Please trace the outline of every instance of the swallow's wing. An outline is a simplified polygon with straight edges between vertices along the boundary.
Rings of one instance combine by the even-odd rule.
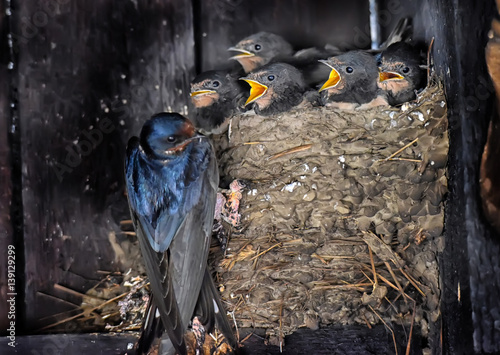
[[[170,247],[171,264],[174,288],[182,315],[182,319],[185,324],[191,319],[200,291],[206,269],[213,223],[217,191],[219,180],[218,169],[212,147],[207,139],[199,143],[208,154],[204,159],[204,164],[199,163],[201,159],[193,158],[199,164],[194,164],[189,174],[193,177],[197,177],[186,191],[185,199],[192,202],[192,207],[186,212],[184,222],[180,227]]]
[[[128,197],[132,220],[136,231],[144,261],[155,303],[162,320],[163,325],[173,345],[180,354],[186,354],[186,349],[183,336],[185,329],[181,320],[182,319],[174,292],[173,284],[169,266],[170,257],[168,251],[162,252],[158,252],[154,250],[150,243],[154,229],[149,221],[147,217],[143,216],[138,213],[138,204],[142,196],[137,193],[137,171],[140,167],[137,158],[140,153],[138,139],[134,137],[129,142],[127,149],[126,174]]]

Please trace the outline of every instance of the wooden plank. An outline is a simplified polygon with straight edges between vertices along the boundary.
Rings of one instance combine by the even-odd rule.
[[[68,305],[41,294],[46,293],[74,302],[79,299],[52,289],[55,282],[82,293],[100,278],[96,270],[127,270],[135,260],[125,260],[116,252],[115,234],[119,231],[118,222],[129,214],[124,192],[123,165],[125,146],[129,136],[137,133],[143,122],[156,112],[166,110],[183,110],[187,102],[188,85],[194,69],[191,3],[179,0],[139,2],[115,0],[85,1],[61,1],[45,0],[37,2],[19,2],[14,12],[14,41],[19,54],[19,104],[23,167],[23,191],[26,271],[26,322],[33,330],[45,325],[37,321],[42,317],[67,310]]]
[[[443,286],[441,306],[443,317],[442,334],[445,353],[471,353],[475,350],[479,352],[495,353],[500,351],[500,331],[493,321],[500,310],[500,274],[496,271],[500,266],[500,248],[499,237],[487,224],[482,212],[478,185],[481,152],[486,140],[487,126],[493,107],[494,94],[487,73],[485,59],[485,49],[489,28],[495,12],[493,1],[474,2],[470,1],[448,1],[428,0],[417,2],[384,0],[383,8],[395,7],[398,13],[390,18],[393,23],[401,16],[414,15],[415,39],[429,43],[432,37],[436,38],[433,52],[437,73],[444,81],[449,107],[450,146],[449,163],[449,191],[447,204],[445,234],[446,242],[440,263]]]
[[[90,334],[62,334],[42,335],[22,336],[16,338],[16,342],[14,348],[8,338],[4,337],[0,338],[0,351],[4,354],[31,354],[35,355],[42,354],[89,354],[116,355],[133,354],[132,347],[137,338],[136,334],[101,334],[94,333]]]
[[[266,345],[262,337],[253,335],[243,343],[243,351],[245,355],[258,355],[262,354],[277,355],[281,354],[296,355],[300,355],[309,353],[321,355],[340,354],[346,355],[369,354],[395,354],[395,346],[390,332],[382,325],[378,325],[370,329],[365,326],[343,326],[329,327],[316,330],[301,328],[289,336],[285,337],[284,345],[281,352],[279,346],[274,346]],[[408,333],[408,329],[404,330],[401,328],[396,327],[395,331],[398,353],[403,354],[406,352],[407,339],[405,337]],[[421,354],[423,347],[422,338],[414,334],[412,341],[412,345],[409,354]],[[242,330],[240,337],[245,335],[247,330]]]
[[[9,56],[9,51],[7,38],[8,32],[8,18],[6,14],[5,2],[0,2],[0,299],[7,300],[8,286],[8,273],[7,256],[9,245],[13,245],[13,228],[11,220],[12,182],[12,175],[11,152],[9,145],[9,132],[11,123],[10,104],[10,93],[9,86],[10,78],[8,70]],[[8,316],[9,308],[8,302],[2,301],[0,304],[0,329],[3,331],[9,328],[10,320]]]
[[[201,0],[195,2],[196,16],[195,22],[200,26],[196,32],[197,46],[201,46],[198,51],[201,72],[226,66],[229,56],[227,49],[248,35],[261,31],[267,31],[282,35],[297,49],[313,46],[321,46],[327,43],[369,48],[370,42],[368,22],[368,2],[364,0],[356,0],[345,2],[340,7],[338,2],[325,0],[305,1],[288,1],[270,0],[248,1],[239,0],[233,1]]]
[[[394,354],[395,350],[391,335],[382,324],[371,328],[360,326],[331,327],[317,330],[301,329],[289,336],[285,337],[285,344],[280,352],[279,346],[266,344],[263,337],[259,335],[252,335],[244,342],[239,354],[246,355],[277,355],[281,354],[300,355],[310,352],[319,355],[341,354],[346,355],[371,354]],[[119,354],[132,353],[131,348],[137,339],[139,333],[125,333],[117,334],[60,334],[27,336],[17,337],[15,350],[19,353],[42,354],[48,353],[61,354],[73,354],[77,353],[88,354]],[[398,353],[405,353],[406,344],[405,331],[401,328],[395,330],[398,347]],[[414,335],[410,354],[422,354],[421,337]],[[0,343],[0,349],[9,349],[9,338],[1,338]],[[241,329],[239,334],[243,337],[255,331],[251,329]]]

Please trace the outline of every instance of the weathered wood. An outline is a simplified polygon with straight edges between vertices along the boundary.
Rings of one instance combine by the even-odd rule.
[[[300,355],[310,352],[316,355],[338,354],[347,355],[370,354],[394,354],[395,350],[391,334],[382,324],[371,329],[361,326],[334,327],[316,330],[302,329],[285,338],[285,344],[281,353],[279,346],[265,344],[264,338],[258,335],[252,335],[244,342],[239,354],[244,355],[277,355],[281,354]],[[23,336],[16,338],[16,348],[9,347],[9,338],[0,338],[0,350],[4,353],[15,352],[21,354],[100,354],[113,355],[132,354],[133,352],[131,348],[137,339],[138,333],[106,334],[66,334]],[[395,327],[396,342],[403,345],[398,347],[398,353],[405,353],[407,340],[404,329]],[[410,354],[421,354],[424,345],[419,335],[413,334]],[[242,328],[240,335],[245,338],[252,330]]]
[[[227,66],[230,55],[227,49],[248,35],[261,31],[272,32],[283,36],[297,49],[314,46],[321,46],[327,43],[335,45],[359,47],[369,47],[370,41],[368,18],[368,2],[363,0],[356,0],[342,3],[340,7],[338,2],[325,0],[315,1],[288,1],[270,0],[248,1],[241,0],[229,1],[208,0],[195,2],[197,13],[196,23],[200,26],[197,30],[197,46],[201,46],[198,52],[201,71],[209,70]]]
[[[15,348],[7,344],[11,341],[3,336],[0,340],[0,351],[4,354],[31,354],[35,355],[42,354],[91,354],[114,355],[135,354],[131,348],[137,339],[136,333],[128,334],[99,334],[93,333],[91,334],[69,334],[37,335],[16,337],[16,343]]]
[[[13,12],[15,45],[19,55],[19,104],[23,167],[23,189],[26,272],[26,322],[33,330],[41,326],[39,319],[45,316],[67,310],[68,306],[40,293],[45,293],[76,302],[75,298],[52,289],[55,282],[84,293],[99,277],[96,270],[114,270],[129,267],[134,260],[118,259],[114,232],[119,231],[118,222],[129,213],[123,191],[123,157],[128,137],[137,133],[142,123],[154,113],[165,110],[183,110],[187,102],[186,95],[194,68],[191,3],[179,0],[140,2],[104,0],[91,2],[85,1],[46,0],[38,2],[19,2]]]
[[[394,23],[400,16],[413,15],[415,38],[429,43],[431,38],[435,37],[433,55],[437,72],[444,79],[449,107],[450,150],[448,170],[449,174],[449,189],[445,231],[446,245],[440,263],[443,292],[441,305],[442,315],[442,334],[445,353],[473,353],[473,351],[500,352],[500,330],[494,324],[495,315],[500,311],[500,274],[494,271],[499,268],[500,239],[495,237],[495,233],[485,222],[479,197],[479,170],[482,148],[486,140],[487,126],[493,106],[494,95],[487,73],[484,53],[490,24],[495,12],[494,1],[449,1],[427,0],[418,2],[385,0],[384,7],[394,6],[398,11],[391,19]]]
[[[26,270],[26,314],[28,323],[36,329],[39,317],[64,310],[62,305],[38,296],[38,292],[54,293],[51,287],[55,281],[82,292],[89,287],[97,269],[111,270],[123,267],[124,261],[115,261],[115,253],[108,240],[109,232],[118,230],[116,221],[128,214],[123,194],[122,159],[126,139],[137,131],[146,118],[154,112],[167,109],[183,111],[189,82],[194,72],[191,3],[179,0],[143,2],[135,1],[101,0],[92,2],[59,0],[45,0],[40,2],[15,2],[13,40],[19,52],[19,106],[23,154],[23,187]],[[436,36],[434,55],[437,70],[445,80],[450,110],[450,133],[449,194],[446,232],[447,242],[441,265],[443,288],[442,310],[444,352],[449,353],[473,353],[474,349],[487,352],[500,351],[500,331],[495,325],[500,307],[500,276],[497,272],[500,244],[483,220],[479,206],[477,178],[481,148],[484,144],[493,95],[484,64],[484,48],[487,30],[493,15],[493,1],[478,2],[425,0],[420,2],[381,0],[381,8],[388,11],[395,23],[402,15],[414,15],[416,37],[427,41]],[[225,63],[228,57],[226,48],[248,34],[262,29],[282,34],[297,47],[324,42],[346,42],[361,46],[368,13],[365,1],[352,1],[340,7],[337,2],[229,1],[194,1],[197,12],[199,69],[206,70]],[[5,88],[5,38],[0,34],[0,161],[3,167],[7,166],[4,139],[9,128],[8,102],[3,95]],[[5,208],[10,200],[10,171],[1,170],[0,214],[2,226],[12,236]],[[112,124],[100,129],[103,141],[92,146],[88,155],[69,154],[77,142],[89,142],[88,131],[99,127],[103,121]],[[434,328],[433,352],[438,352],[441,327],[438,323]],[[0,30],[5,31],[5,21],[1,17]]]
[[[500,234],[500,165],[497,158],[500,154],[500,140],[497,139],[500,135],[500,38],[500,21],[494,19],[492,23],[491,32],[493,34],[488,43],[486,50],[486,57],[489,73],[496,91],[496,98],[497,110],[493,112],[488,131],[488,138],[483,152],[480,171],[480,176],[481,194],[483,209],[488,220],[496,229]]]
[[[9,245],[13,245],[13,227],[11,221],[12,180],[11,151],[9,145],[9,136],[8,134],[11,121],[9,98],[10,100],[10,94],[9,87],[10,77],[8,72],[9,52],[7,37],[8,33],[8,23],[6,14],[5,2],[0,2],[0,299],[6,300],[8,291],[8,277],[7,253]],[[8,318],[9,304],[5,301],[0,303],[0,331],[3,332],[7,329],[10,321]]]

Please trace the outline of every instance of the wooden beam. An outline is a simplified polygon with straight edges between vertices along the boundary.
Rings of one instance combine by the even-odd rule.
[[[127,138],[138,133],[145,120],[158,111],[184,111],[188,99],[189,85],[194,69],[194,45],[192,31],[192,11],[190,2],[179,0],[137,2],[116,0],[88,1],[60,1],[18,2],[13,11],[13,38],[19,60],[19,106],[23,169],[24,238],[26,269],[26,324],[35,329],[40,328],[39,318],[66,310],[65,303],[39,296],[39,291],[64,298],[71,296],[57,294],[52,285],[57,283],[83,293],[98,280],[97,270],[128,270],[135,261],[120,257],[116,250],[126,238],[119,236],[119,221],[129,215],[124,191],[123,160]]]

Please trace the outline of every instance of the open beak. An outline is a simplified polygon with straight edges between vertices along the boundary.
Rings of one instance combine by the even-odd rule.
[[[241,78],[240,80],[244,80],[245,81],[251,86],[250,95],[245,103],[245,106],[253,102],[261,97],[267,92],[268,88],[268,87],[254,80]]]
[[[318,60],[322,63],[328,66],[332,69],[329,75],[328,79],[319,90],[319,92],[337,86],[340,81],[341,81],[341,77],[337,70],[325,60]]]
[[[379,74],[379,78],[380,82],[382,82],[388,80],[397,80],[404,79],[404,77],[399,74],[395,72],[380,72]]]
[[[231,47],[227,50],[230,51],[238,52],[238,54],[229,58],[230,59],[237,60],[244,57],[250,57],[255,56],[255,54],[251,52],[235,47]]]
[[[201,95],[211,94],[212,93],[216,93],[216,91],[212,90],[198,90],[190,93],[190,96],[193,97]]]

